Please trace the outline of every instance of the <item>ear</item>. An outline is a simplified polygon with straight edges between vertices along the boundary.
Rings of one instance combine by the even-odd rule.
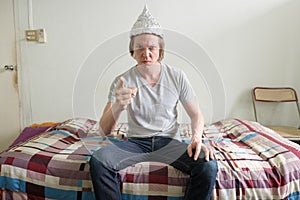
[[[132,57],[133,58],[136,60],[136,56],[134,51],[133,50]]]

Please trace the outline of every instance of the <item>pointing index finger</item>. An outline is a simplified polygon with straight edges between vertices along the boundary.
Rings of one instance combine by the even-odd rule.
[[[119,79],[117,86],[117,88],[124,88],[124,85],[125,79],[121,76]]]

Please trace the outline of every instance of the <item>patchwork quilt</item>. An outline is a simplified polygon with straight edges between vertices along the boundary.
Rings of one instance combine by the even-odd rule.
[[[92,153],[103,146],[126,139],[127,124],[120,124],[110,137],[101,136],[97,132],[97,122],[89,119],[77,118],[68,120],[11,147],[0,154],[0,199],[6,200],[13,199],[35,199],[39,200],[50,199],[77,199],[90,200],[95,199],[89,169],[89,160]],[[214,150],[219,169],[212,199],[300,199],[300,146],[283,138],[273,131],[255,122],[236,119],[229,119],[206,126],[203,141]],[[168,199],[177,200],[182,199],[189,176],[166,164],[151,162],[145,162],[136,164],[120,171],[120,185],[123,199]],[[180,131],[183,142],[189,142],[191,132],[189,124],[180,124]]]

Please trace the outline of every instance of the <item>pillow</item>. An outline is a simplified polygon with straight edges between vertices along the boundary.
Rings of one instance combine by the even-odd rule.
[[[24,128],[24,129],[18,137],[10,146],[11,147],[12,147],[31,138],[39,134],[44,132],[52,126],[40,126],[36,128],[34,127],[28,127]]]

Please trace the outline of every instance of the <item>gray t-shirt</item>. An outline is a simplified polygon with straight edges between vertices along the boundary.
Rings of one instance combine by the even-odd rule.
[[[191,85],[183,71],[165,64],[161,64],[162,68],[159,80],[153,87],[148,84],[138,71],[136,65],[116,78],[112,84],[109,91],[108,102],[115,102],[115,88],[121,75],[125,79],[124,86],[127,87],[136,87],[137,91],[136,95],[133,99],[132,103],[127,107],[128,125],[128,130],[127,137],[140,137],[163,136],[179,139],[179,135],[177,117],[177,105],[179,100],[183,103],[190,101],[195,97],[195,93],[191,86]]]

